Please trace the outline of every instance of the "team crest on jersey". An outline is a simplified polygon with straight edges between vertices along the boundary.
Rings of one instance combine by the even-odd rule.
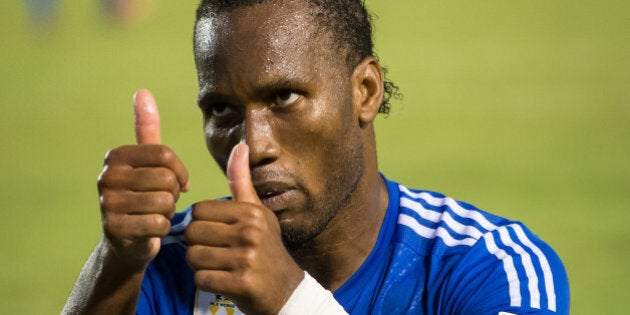
[[[232,301],[221,295],[203,291],[197,289],[196,295],[195,304],[195,308],[194,315],[244,315],[236,306]]]

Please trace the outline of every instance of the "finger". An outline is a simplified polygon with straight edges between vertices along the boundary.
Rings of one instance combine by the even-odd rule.
[[[192,212],[193,221],[208,221],[219,222],[227,224],[234,224],[238,222],[242,215],[243,210],[240,206],[229,200],[207,200],[194,204]]]
[[[190,245],[186,252],[186,259],[190,266],[195,270],[230,270],[234,269],[234,263],[236,259],[234,257],[235,251],[228,248],[218,247],[210,247],[198,245]]]
[[[241,283],[237,283],[233,273],[227,270],[197,270],[194,275],[194,284],[200,289],[209,292],[220,292],[223,294],[228,295],[234,292],[239,292],[243,289],[240,287]]]
[[[111,236],[115,235],[117,238],[124,239],[137,239],[149,237],[162,237],[167,235],[170,231],[171,226],[170,221],[162,215],[158,214],[145,214],[141,215],[107,215],[103,217],[104,231],[107,235]]]
[[[176,176],[182,191],[188,191],[190,187],[188,171],[183,163],[171,149],[163,145],[145,145],[141,146],[123,146],[108,152],[105,161],[107,167],[104,171],[102,175],[118,174],[115,176],[131,176],[131,174],[124,173],[124,175],[119,175],[118,171],[125,171],[113,168],[121,168],[126,169],[127,165],[133,168],[140,168],[163,167],[170,169]],[[109,176],[114,178],[114,175]]]
[[[178,197],[180,192],[181,185],[177,176],[171,169],[163,167],[142,167],[140,168],[136,168],[132,170],[133,173],[131,182],[129,178],[123,179],[128,181],[125,186],[130,190],[138,192],[161,191],[167,191],[171,192],[173,196]]]
[[[175,212],[175,197],[169,192],[141,192],[143,193],[128,191],[122,192],[106,191],[101,194],[101,207],[104,214],[110,213],[114,215],[119,214],[159,214],[169,219],[173,217]]]
[[[142,167],[134,168],[123,166],[106,166],[105,171],[99,176],[98,187],[102,190],[109,188],[116,189],[124,189],[138,192],[161,191],[170,191],[174,196],[178,196],[180,191],[180,184],[176,174],[171,169],[164,167]]]
[[[193,221],[186,227],[185,236],[189,245],[199,245],[215,247],[229,247],[234,245],[239,239],[238,229],[233,228],[232,226],[224,223],[205,221]]]
[[[257,204],[261,204],[260,200],[257,195],[251,179],[249,164],[249,147],[244,143],[239,143],[233,148],[228,161],[226,174],[232,196],[235,201],[252,203]]]
[[[150,91],[146,89],[142,89],[137,91],[134,95],[135,130],[137,144],[161,144],[161,132],[159,112],[154,98]]]

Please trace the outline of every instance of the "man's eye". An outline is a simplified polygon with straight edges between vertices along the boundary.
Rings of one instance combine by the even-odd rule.
[[[301,95],[297,93],[290,90],[286,90],[284,91],[280,91],[280,92],[276,94],[274,102],[275,105],[281,107],[287,106],[291,105],[296,102],[300,99]]]
[[[211,112],[212,117],[218,118],[222,118],[228,116],[234,112],[234,111],[231,107],[224,104],[217,104],[213,106],[212,105]]]

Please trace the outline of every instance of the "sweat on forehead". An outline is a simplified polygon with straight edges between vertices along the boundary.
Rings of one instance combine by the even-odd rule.
[[[308,12],[318,31],[327,33],[333,41],[332,46],[340,50],[346,56],[345,60],[351,70],[359,61],[365,57],[373,54],[372,27],[369,15],[362,0],[202,0],[197,10],[197,21],[203,18],[211,17],[240,8],[266,3],[277,6],[277,10],[281,11],[284,7],[299,6],[301,3],[303,7],[309,8]]]
[[[288,54],[301,54],[305,57],[308,50],[316,52],[316,56],[331,60],[339,61],[339,53],[328,48],[333,46],[327,33],[319,32],[312,22],[313,18],[305,4],[297,2],[280,5],[273,3],[268,3],[242,8],[236,8],[228,12],[215,13],[210,16],[203,16],[198,19],[195,31],[195,53],[198,69],[211,69],[218,64],[224,64],[226,57],[238,57],[253,60],[257,57],[265,55],[264,62],[278,65],[284,62]],[[282,10],[275,10],[279,5]],[[249,55],[241,55],[245,51]]]

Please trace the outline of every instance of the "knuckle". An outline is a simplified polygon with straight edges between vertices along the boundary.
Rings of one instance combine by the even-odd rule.
[[[248,269],[256,265],[256,264],[258,253],[255,249],[251,248],[244,248],[235,256],[237,256],[238,266],[242,269]]]
[[[161,181],[170,187],[176,187],[179,185],[177,179],[176,175],[171,171],[169,170],[163,170],[159,176]]]
[[[102,216],[102,222],[104,234],[109,237],[113,236],[118,234],[122,225],[122,221],[120,216],[118,215],[113,214],[109,213],[104,213]]]
[[[97,178],[97,188],[101,191],[110,188],[121,187],[119,186],[124,185],[129,181],[126,177],[129,173],[127,168],[121,165],[109,165],[105,164],[101,172]]]
[[[194,204],[193,208],[191,212],[192,218],[194,220],[202,220],[206,217],[205,213],[210,209],[211,202],[201,202],[199,203]]]
[[[251,207],[247,207],[245,211],[241,214],[241,222],[248,226],[260,226],[265,220],[265,215],[261,208],[260,208],[256,206],[249,206]]]
[[[212,288],[211,283],[213,283],[212,278],[209,272],[201,270],[202,271],[196,271],[194,275],[194,279],[195,285],[199,288],[203,290],[209,291],[213,291]]]
[[[155,216],[153,220],[157,230],[162,234],[166,234],[170,231],[171,227],[171,223],[168,219],[161,215],[157,215],[159,216]]]
[[[106,165],[110,165],[120,163],[121,158],[125,155],[125,152],[129,150],[129,146],[121,146],[110,150],[106,152],[104,159],[104,164]]]
[[[245,226],[241,228],[240,228],[239,232],[241,243],[241,245],[248,246],[256,246],[260,245],[262,237],[261,231],[258,227],[252,226]]]
[[[104,164],[107,165],[111,164],[114,159],[115,161],[116,149],[112,149],[112,150],[107,151],[104,158]]]
[[[117,195],[116,193],[109,190],[105,190],[101,192],[100,197],[100,201],[101,209],[103,213],[108,213],[113,211],[118,203],[117,199],[118,199]]]
[[[208,261],[207,260],[208,255],[207,255],[205,247],[198,245],[193,245],[188,248],[185,255],[186,260],[191,267],[196,270],[204,269],[207,267],[203,264]]]
[[[197,243],[197,239],[196,235],[198,234],[198,226],[196,222],[191,222],[186,228],[184,232],[184,235],[188,243],[193,245]],[[189,252],[192,248],[192,245],[189,249]]]
[[[246,294],[247,295],[254,291],[252,288],[252,283],[254,282],[254,278],[255,278],[251,271],[248,269],[242,269],[234,275],[233,280],[236,285],[236,287],[241,288],[242,292]]]
[[[198,267],[196,263],[196,245],[190,245],[186,251],[185,255],[186,261],[190,264],[193,269],[199,269],[196,267]]]
[[[165,146],[161,145],[157,146],[157,150],[156,155],[158,159],[158,161],[162,164],[167,164],[174,158],[174,154],[172,150]]]
[[[104,189],[112,186],[113,178],[112,171],[113,173],[112,167],[106,164],[103,168],[97,179],[97,187],[100,189]]]
[[[159,193],[155,193],[152,197],[153,199],[153,203],[155,203],[157,208],[164,209],[170,211],[170,210],[174,210],[175,204],[175,200],[173,195],[169,192],[157,192]]]
[[[200,211],[199,206],[198,204],[194,204],[191,211],[192,220],[199,220],[200,218]],[[187,230],[191,228],[191,225],[193,225],[194,221],[187,227]]]

